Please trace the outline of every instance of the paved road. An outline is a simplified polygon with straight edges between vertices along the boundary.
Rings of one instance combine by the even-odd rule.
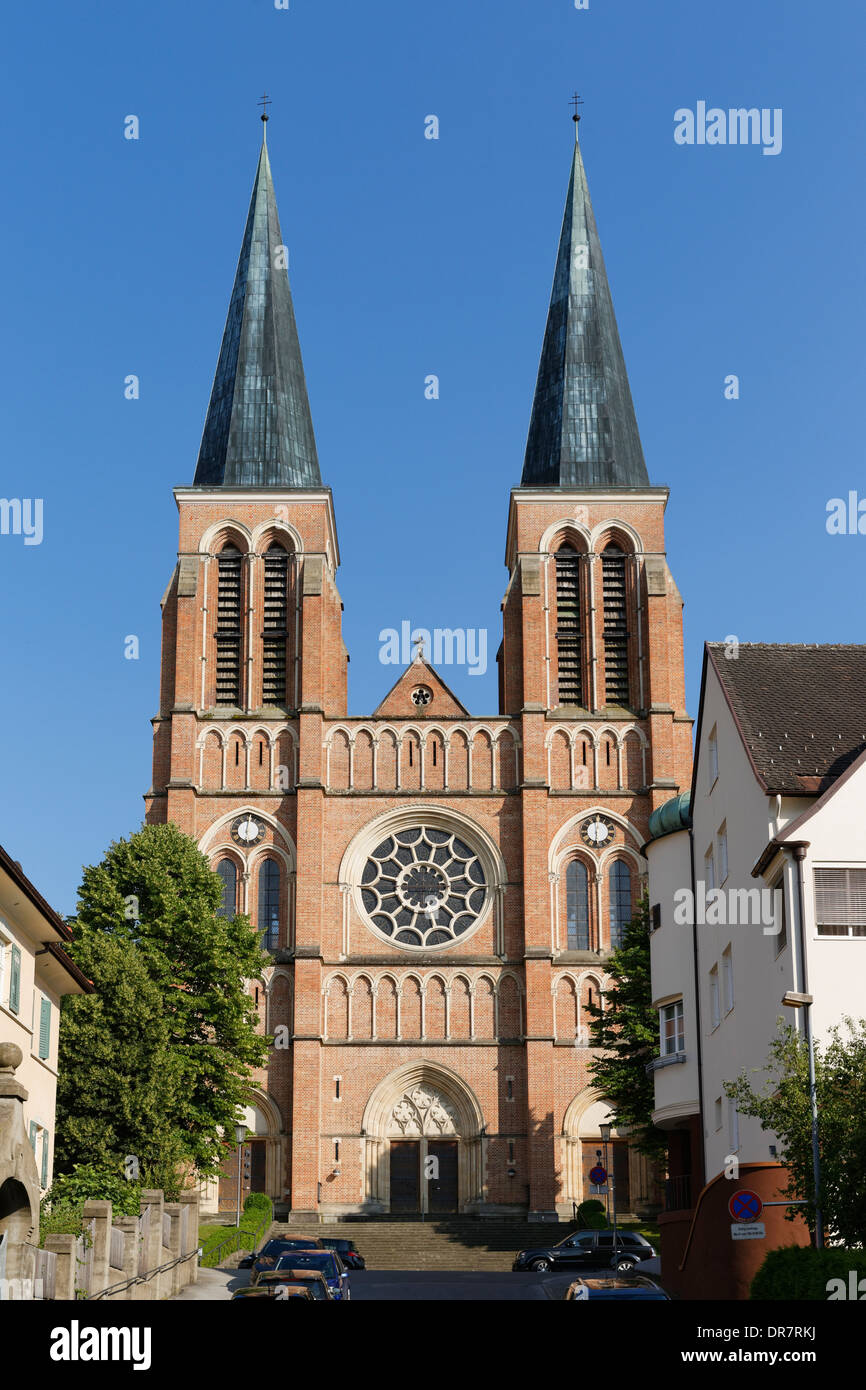
[[[537,1301],[560,1300],[575,1275],[500,1272],[392,1271],[370,1270],[351,1274],[352,1301]]]
[[[573,1271],[563,1274],[540,1274],[531,1272],[399,1271],[355,1271],[350,1275],[351,1301],[560,1301],[572,1279],[583,1276],[603,1276],[610,1271],[598,1270]],[[200,1269],[198,1282],[185,1288],[173,1301],[230,1300],[234,1290],[250,1283],[250,1270]]]

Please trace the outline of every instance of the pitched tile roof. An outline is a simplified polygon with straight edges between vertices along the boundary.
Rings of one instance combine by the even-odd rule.
[[[840,645],[739,644],[736,659],[726,659],[724,643],[707,643],[707,653],[726,694],[757,777],[768,794],[817,795],[827,789],[866,747],[866,645]]]

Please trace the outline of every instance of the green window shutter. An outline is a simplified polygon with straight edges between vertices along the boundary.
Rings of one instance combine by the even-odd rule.
[[[49,1131],[43,1130],[43,1140],[41,1170],[41,1185],[44,1190],[48,1184],[49,1136]]]
[[[11,948],[11,961],[9,995],[9,1007],[11,1012],[18,1014],[20,1005],[20,989],[21,955],[20,948],[13,944]]]
[[[29,1134],[30,1142],[35,1154],[36,1150],[37,1122],[31,1119],[29,1127]]]
[[[38,1055],[42,1059],[48,1059],[50,1047],[51,1011],[51,1001],[43,997],[41,1000]]]

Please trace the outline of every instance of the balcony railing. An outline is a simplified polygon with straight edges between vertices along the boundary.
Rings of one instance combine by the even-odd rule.
[[[691,1208],[691,1175],[680,1175],[665,1179],[665,1211],[680,1210],[687,1210]]]

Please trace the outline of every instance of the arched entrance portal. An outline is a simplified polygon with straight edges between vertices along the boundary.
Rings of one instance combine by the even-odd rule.
[[[481,1109],[470,1087],[455,1073],[440,1064],[419,1061],[400,1068],[379,1084],[367,1102],[362,1129],[364,1148],[364,1209],[401,1215],[475,1211],[484,1201],[484,1125]]]
[[[612,1170],[618,1213],[651,1211],[657,1207],[657,1176],[654,1164],[629,1143],[627,1129],[617,1127],[614,1120],[610,1141],[605,1149],[601,1140],[600,1125],[611,1114],[612,1106],[596,1089],[588,1088],[574,1097],[565,1113],[560,1140],[561,1148],[562,1196],[556,1207],[561,1216],[571,1217],[574,1204],[592,1198],[603,1202],[610,1216],[612,1212],[613,1191],[610,1182],[599,1187],[591,1182],[590,1173],[595,1164],[603,1161],[606,1152],[608,1170]]]

